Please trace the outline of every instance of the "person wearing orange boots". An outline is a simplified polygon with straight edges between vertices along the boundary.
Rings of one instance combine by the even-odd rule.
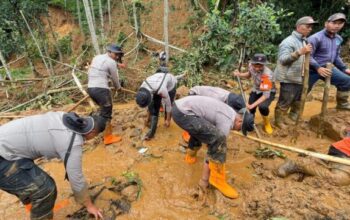
[[[228,105],[214,98],[202,96],[187,96],[176,101],[172,109],[172,115],[175,123],[190,134],[190,138],[188,146],[190,151],[194,152],[192,155],[188,153],[186,154],[185,161],[190,164],[196,161],[196,153],[204,142],[208,147],[207,155],[209,160],[204,163],[202,177],[199,184],[203,187],[206,187],[210,184],[219,190],[224,195],[229,198],[238,198],[238,192],[226,182],[225,164],[227,147],[226,138],[229,134],[230,130],[242,130],[243,134],[246,135],[248,131],[253,131],[254,127],[254,116],[244,109],[237,113]]]
[[[273,129],[271,125],[268,117],[269,113],[269,107],[275,97],[276,91],[275,84],[275,80],[274,73],[265,65],[268,63],[267,60],[266,55],[262,54],[255,54],[252,59],[249,65],[247,72],[243,73],[236,70],[233,74],[236,76],[244,78],[253,78],[253,88],[248,101],[247,107],[253,115],[258,107],[264,122],[264,129],[267,134],[273,134]]]
[[[112,83],[116,90],[120,90],[121,86],[119,80],[117,64],[122,62],[122,58],[124,54],[121,47],[112,43],[111,45],[107,46],[107,53],[95,56],[93,59],[88,72],[88,93],[93,100],[100,106],[99,115],[106,119],[106,128],[104,134],[104,144],[106,145],[116,143],[121,141],[121,137],[112,134],[112,127],[111,123],[113,106],[112,97],[115,93],[109,89],[109,80],[111,79]]]

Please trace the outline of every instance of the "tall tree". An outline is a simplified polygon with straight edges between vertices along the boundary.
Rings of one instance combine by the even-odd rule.
[[[92,43],[95,50],[96,54],[100,54],[99,44],[98,43],[97,38],[93,21],[91,13],[91,11],[88,0],[83,0],[84,6],[85,11],[88,24],[90,32]]]
[[[168,0],[164,0],[164,25],[163,23],[164,29],[164,40],[165,44],[166,60],[166,64],[168,64],[170,55],[169,52],[169,44],[168,27],[168,17],[169,11]]]

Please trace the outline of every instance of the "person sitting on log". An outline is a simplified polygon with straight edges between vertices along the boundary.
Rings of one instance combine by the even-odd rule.
[[[277,176],[282,177],[286,177],[291,174],[296,173],[301,173],[306,174],[312,176],[317,176],[322,178],[334,185],[340,186],[349,185],[350,183],[350,166],[337,163],[333,162],[328,162],[328,163],[318,159],[304,158],[299,158],[296,160],[288,160],[280,166],[275,172]],[[346,128],[347,136],[340,141],[334,143],[329,147],[328,154],[329,155],[337,157],[350,159],[350,127]]]

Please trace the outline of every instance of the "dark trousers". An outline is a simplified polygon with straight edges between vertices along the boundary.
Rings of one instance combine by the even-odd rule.
[[[57,195],[56,185],[53,179],[46,173],[36,165],[35,165],[33,161],[29,159],[22,159],[14,161],[9,161],[4,159],[0,157],[0,189],[5,191],[16,196],[20,199],[23,204],[27,204],[31,203],[32,207],[30,215],[31,219],[51,219],[53,216],[53,209]]]
[[[260,112],[262,116],[268,116],[269,114],[269,107],[272,102],[274,99],[276,94],[275,92],[271,92],[270,95],[270,97],[260,104],[258,105],[259,111]],[[257,94],[256,92],[252,91],[250,94],[249,100],[248,103],[251,104],[252,104],[257,100],[263,95],[263,93]],[[252,109],[251,108],[250,113],[255,114],[256,110],[257,107],[256,107]]]
[[[106,121],[111,120],[112,118],[112,111],[113,107],[112,102],[112,98],[110,90],[105,88],[88,88],[88,93],[92,100],[98,104],[100,108],[99,111],[99,115],[106,119]]]
[[[344,153],[333,146],[331,145],[329,148],[328,155],[339,157],[346,158],[350,158],[347,156],[348,155]]]
[[[149,106],[148,107],[149,113],[150,111],[151,116],[159,116],[159,113],[161,105],[162,97],[159,95],[154,93],[153,98]],[[175,98],[176,92],[176,85],[172,90],[168,92],[171,102],[172,103],[173,103]],[[165,110],[166,112],[166,109]]]
[[[208,144],[208,149],[207,154],[210,159],[217,162],[222,163],[226,162],[226,154],[227,148],[226,137],[224,133],[223,133],[212,124],[206,120],[197,116],[191,115],[184,115],[174,104],[172,111],[173,119],[177,125],[190,134],[189,147],[191,149],[197,149],[201,147],[202,143]]]
[[[297,102],[301,100],[302,88],[303,87],[301,84],[289,83],[280,83],[281,85],[279,98],[276,107],[281,109],[282,110],[287,111],[291,106],[294,102]]]
[[[340,91],[350,91],[350,75],[346,74],[346,73],[339,70],[337,67],[332,68],[331,84],[335,86],[336,86],[337,90]],[[312,68],[310,70],[309,83],[309,87],[308,91],[311,91],[312,88],[315,83],[320,79],[325,80],[325,78],[321,76],[317,73],[317,71]]]

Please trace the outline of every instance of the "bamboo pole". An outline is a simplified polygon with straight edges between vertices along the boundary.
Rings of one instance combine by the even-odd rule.
[[[83,97],[79,102],[78,102],[73,106],[67,110],[67,112],[71,112],[72,111],[76,108],[87,99],[90,97],[88,96]]]
[[[322,108],[320,116],[320,118],[318,130],[318,134],[317,134],[319,138],[322,138],[324,133],[324,127],[325,117],[327,110],[327,106],[329,98],[330,80],[331,77],[329,76],[327,77],[325,77],[325,84],[323,97]],[[331,63],[327,63],[326,67],[330,72],[333,66]]]
[[[83,0],[84,6],[85,11],[88,24],[91,36],[92,43],[95,50],[96,54],[100,54],[99,44],[98,43],[97,38],[93,21],[91,13],[91,9],[90,9],[88,0]]]
[[[2,64],[3,68],[4,67],[7,77],[11,80],[12,80],[12,76],[10,71],[6,63],[6,61],[1,51],[0,52],[0,60]]]
[[[20,82],[35,81],[41,81],[45,79],[46,78],[26,78],[28,79],[24,79],[8,80],[0,80],[1,83],[16,83]]]
[[[81,31],[82,29],[82,22],[81,17],[80,4],[80,0],[76,0],[76,4],[78,17],[78,21],[80,29]]]
[[[166,61],[166,65],[168,65],[170,53],[169,55],[169,43],[168,26],[168,17],[169,11],[168,0],[164,0],[164,25],[163,23],[164,29],[164,41],[165,45]]]
[[[90,12],[91,10],[92,20],[95,27],[96,27],[95,13],[94,6],[93,2],[94,4],[93,0],[89,0],[90,4]]]
[[[30,32],[31,37],[32,37],[42,59],[46,69],[47,69],[48,74],[51,75],[51,72],[48,66],[48,64],[47,64],[43,54],[40,48],[40,46],[31,29],[21,9],[20,12],[20,13],[22,17],[25,22],[29,32]]]
[[[310,53],[306,53],[304,59],[303,69],[302,71],[303,85],[301,98],[300,103],[300,108],[297,115],[297,119],[296,119],[294,128],[292,132],[291,142],[294,143],[296,143],[298,136],[298,132],[297,127],[304,111],[305,104],[308,92],[309,76],[309,69],[310,57]],[[305,46],[305,41],[304,44]]]
[[[101,0],[98,0],[99,6],[100,21],[101,23],[101,30],[100,28],[101,34],[102,42],[104,42],[104,21],[103,16],[102,5]]]
[[[261,140],[263,139],[253,137],[249,135],[248,136],[244,136],[244,135],[237,131],[231,131],[236,135],[238,135],[249,139],[257,142],[265,144],[270,146],[289,151],[303,154],[313,157],[328,161],[334,162],[350,166],[350,160],[348,159],[341,158],[323,154],[309,151],[281,144],[271,142],[266,140]]]
[[[52,36],[54,41],[54,45],[59,56],[59,60],[62,61],[63,59],[62,53],[59,46],[57,37],[55,31],[53,30],[51,21],[49,15],[50,17],[49,13],[47,16],[47,20],[51,33]]]
[[[128,89],[122,88],[121,89],[122,91],[134,94],[138,94],[136,92]]]
[[[75,73],[75,68],[73,68],[72,75],[75,82],[81,92],[84,96],[89,96],[85,90],[83,88],[78,78]],[[96,106],[93,101],[89,99],[89,104],[91,107],[93,111],[97,109]]]
[[[219,7],[220,3],[220,0],[217,0],[215,5],[215,9],[213,10],[217,11]]]
[[[165,43],[150,36],[144,33],[140,33],[149,40],[155,43],[161,44],[161,45],[165,46]],[[171,48],[177,50],[181,52],[187,52],[186,50],[179,48],[175,46],[169,44],[169,48]]]

